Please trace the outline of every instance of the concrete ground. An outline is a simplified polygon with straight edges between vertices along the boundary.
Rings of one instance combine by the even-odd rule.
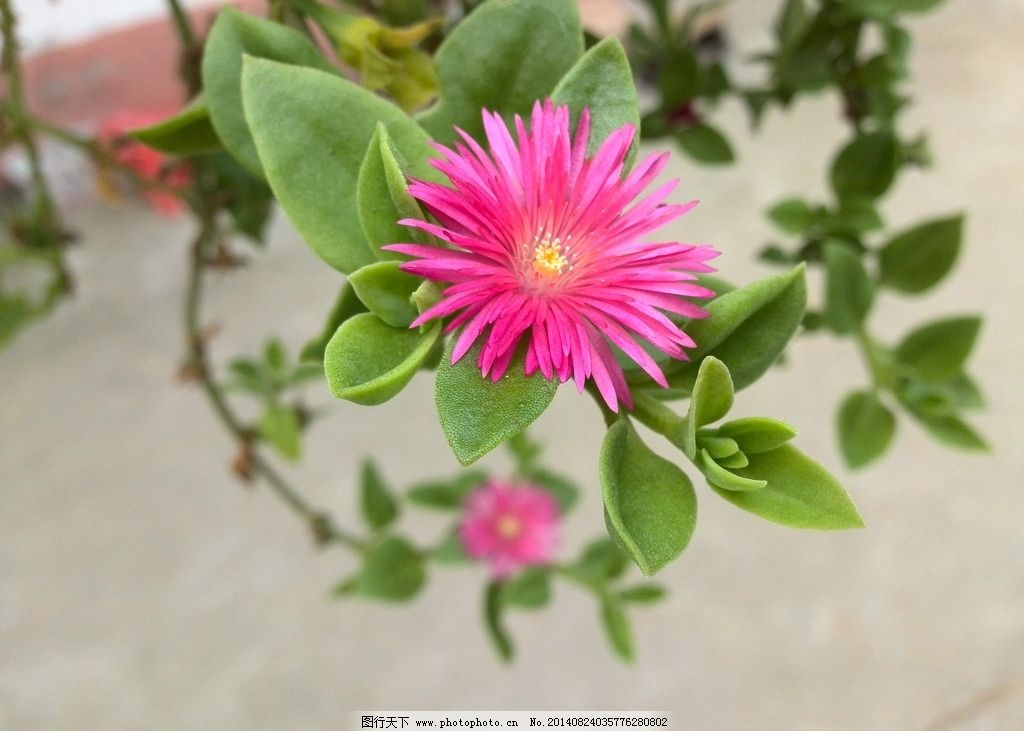
[[[617,663],[605,648],[591,599],[560,584],[551,610],[510,618],[521,653],[510,668],[496,663],[479,623],[480,568],[437,570],[425,592],[409,607],[327,600],[327,589],[353,566],[347,554],[313,549],[303,528],[267,490],[242,488],[226,471],[232,445],[196,389],[175,383],[188,222],[166,223],[133,208],[89,207],[74,216],[84,242],[71,257],[80,282],[78,296],[0,355],[0,729],[349,729],[358,711],[401,709],[623,710],[668,712],[685,729],[1024,729],[1024,456],[1020,401],[1024,139],[1024,7],[1011,0],[955,3],[915,24],[915,107],[906,129],[927,125],[939,166],[932,172],[907,174],[885,207],[893,226],[962,208],[969,213],[966,250],[951,280],[914,303],[883,295],[871,327],[889,339],[935,314],[982,311],[987,322],[972,363],[991,405],[977,421],[995,449],[991,456],[967,456],[937,447],[905,420],[889,458],[857,475],[842,472],[831,432],[835,403],[866,377],[850,343],[808,336],[791,350],[789,362],[740,396],[734,413],[778,415],[801,429],[797,444],[843,476],[869,527],[856,533],[813,534],[767,525],[700,490],[700,518],[692,545],[661,577],[673,590],[667,602],[635,612],[639,660],[632,668]],[[767,205],[822,178],[824,162],[842,135],[831,100],[822,99],[770,118],[761,135],[748,137],[740,109],[727,107],[724,124],[737,139],[741,165],[718,172],[676,162],[685,194],[703,203],[670,231],[680,239],[716,243],[723,276],[743,282],[766,273],[751,257],[770,232],[760,213]],[[306,461],[288,472],[310,497],[354,529],[354,471],[362,456],[374,453],[396,485],[456,469],[435,421],[430,378],[422,378],[381,409],[330,403],[333,416],[312,430]],[[340,282],[279,218],[269,249],[246,269],[213,282],[208,313],[224,329],[213,344],[217,359],[257,348],[269,332],[296,346],[316,330]],[[592,406],[567,387],[537,425],[558,465],[588,487],[564,538],[568,554],[602,528],[595,461],[602,430]],[[750,0],[732,5],[739,43],[756,48],[767,10]],[[431,517],[405,516],[411,533],[426,538],[440,527]],[[316,387],[310,400],[329,405],[326,389]]]

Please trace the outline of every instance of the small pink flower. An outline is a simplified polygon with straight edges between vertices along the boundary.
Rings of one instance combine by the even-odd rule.
[[[626,174],[626,158],[636,132],[629,124],[610,134],[592,158],[585,157],[589,135],[589,110],[583,109],[575,136],[571,136],[569,109],[547,102],[534,107],[529,129],[520,117],[515,117],[515,138],[497,113],[482,112],[489,151],[462,131],[454,150],[436,144],[443,157],[431,163],[448,177],[453,187],[416,180],[408,188],[439,223],[407,218],[401,224],[423,230],[447,243],[444,247],[403,243],[384,247],[415,258],[401,268],[426,279],[449,283],[442,300],[412,323],[415,328],[429,320],[453,316],[446,330],[461,328],[451,356],[454,363],[482,338],[478,364],[483,374],[496,381],[506,372],[521,339],[526,338],[525,373],[540,371],[546,379],[574,380],[580,391],[591,377],[608,406],[617,412],[619,401],[631,408],[631,397],[613,345],[665,388],[667,381],[645,344],[677,359],[686,359],[685,349],[696,345],[667,314],[690,318],[707,316],[703,309],[684,298],[705,298],[714,293],[696,284],[694,273],[713,271],[705,262],[718,254],[711,247],[674,243],[647,243],[639,238],[690,210],[697,201],[677,206],[663,203],[679,181],[671,181],[637,200],[665,167],[668,154],[653,154]]]
[[[163,113],[144,111],[125,111],[109,116],[101,125],[96,138],[107,148],[118,163],[137,172],[144,179],[161,183],[171,191],[186,189],[191,182],[191,171],[187,163],[175,160],[130,138],[125,134],[130,130],[155,124],[169,115]],[[153,189],[144,189],[138,194],[159,214],[170,217],[180,213],[185,209],[182,199],[171,192]]]
[[[529,484],[513,484],[492,480],[471,493],[465,502],[463,519],[459,527],[459,535],[467,554],[474,558],[488,561],[496,578],[503,578],[523,567],[548,563],[552,557],[558,537],[559,515],[557,502],[546,490]]]

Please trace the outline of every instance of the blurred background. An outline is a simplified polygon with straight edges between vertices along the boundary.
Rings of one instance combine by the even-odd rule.
[[[660,576],[673,591],[666,601],[635,612],[638,662],[624,667],[607,650],[591,597],[560,583],[551,609],[509,617],[520,656],[507,668],[496,661],[480,623],[481,566],[434,571],[427,589],[410,606],[329,600],[327,590],[353,567],[347,555],[312,547],[306,529],[263,488],[242,486],[228,472],[233,445],[196,388],[175,381],[184,351],[180,321],[191,222],[157,217],[141,205],[98,201],[87,173],[54,156],[48,165],[68,165],[61,192],[82,242],[69,254],[78,284],[75,298],[18,337],[0,357],[0,729],[346,729],[358,711],[397,709],[621,710],[669,712],[680,729],[1024,729],[1024,447],[1021,413],[1024,234],[1024,6],[1017,0],[954,1],[914,22],[911,126],[929,130],[937,167],[904,175],[884,210],[894,229],[961,207],[967,212],[966,246],[953,277],[921,301],[886,299],[875,329],[892,340],[933,313],[983,312],[986,322],[972,364],[990,404],[978,422],[994,453],[978,457],[940,448],[904,418],[890,455],[861,473],[844,472],[834,439],[834,408],[843,394],[866,379],[853,347],[823,334],[804,337],[788,351],[787,363],[738,396],[735,415],[777,415],[801,430],[796,443],[843,478],[868,526],[862,532],[809,534],[765,523],[701,490],[698,529],[686,553]],[[824,195],[826,162],[844,135],[835,99],[822,97],[767,116],[763,131],[751,137],[743,110],[729,102],[716,116],[736,146],[740,164],[724,169],[699,168],[678,155],[671,173],[701,205],[666,231],[679,240],[715,244],[723,277],[741,283],[772,271],[753,258],[771,232],[761,211],[788,194]],[[43,53],[28,65],[32,94],[61,121],[88,127],[101,107],[178,103],[172,42],[159,2],[15,0],[28,50]],[[362,457],[373,454],[394,485],[457,469],[435,419],[431,378],[422,375],[387,407],[372,409],[332,401],[324,386],[310,387],[310,401],[332,413],[308,438],[306,458],[291,474],[310,498],[355,528],[355,472]],[[317,332],[341,284],[277,214],[268,249],[243,270],[210,284],[209,319],[225,326],[211,345],[214,359],[260,348],[268,333],[278,333],[293,350]],[[603,528],[595,460],[603,429],[591,403],[566,387],[533,430],[547,441],[550,462],[589,488],[566,526],[565,556]],[[738,54],[765,46],[777,3],[736,0],[726,7],[728,33]],[[584,16],[606,29],[626,13],[626,2],[581,2]],[[415,537],[433,538],[443,523],[412,512],[403,517]],[[498,471],[508,463],[500,453],[486,459]]]

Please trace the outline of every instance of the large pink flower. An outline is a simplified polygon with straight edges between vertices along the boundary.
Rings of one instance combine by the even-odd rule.
[[[585,157],[589,135],[589,110],[583,109],[575,136],[570,135],[569,109],[547,102],[534,107],[529,129],[520,117],[515,118],[516,140],[497,113],[482,112],[489,152],[460,129],[464,143],[451,148],[435,145],[444,157],[431,163],[451,180],[452,187],[416,180],[408,189],[441,224],[409,218],[400,223],[428,232],[451,246],[396,244],[384,247],[417,258],[402,265],[404,271],[448,284],[441,302],[424,312],[412,325],[453,315],[448,331],[461,327],[451,358],[456,362],[482,337],[478,362],[483,374],[496,381],[506,372],[522,337],[526,337],[525,371],[565,381],[572,377],[580,391],[591,377],[611,410],[617,411],[619,402],[632,406],[624,375],[611,346],[616,346],[662,386],[668,385],[661,370],[639,340],[672,357],[685,360],[684,348],[696,345],[666,313],[694,319],[707,313],[684,297],[707,297],[714,293],[694,283],[694,272],[713,271],[705,262],[718,254],[710,246],[640,242],[640,237],[691,209],[697,201],[681,205],[663,204],[679,181],[668,182],[634,203],[667,164],[668,154],[653,154],[625,175],[626,161],[636,130],[628,124],[610,134],[592,158]]]
[[[541,488],[526,484],[511,484],[493,480],[471,492],[466,501],[463,519],[459,526],[459,535],[468,556],[490,562],[494,576],[501,579],[526,566],[548,563],[552,558],[558,537],[559,506],[551,494]]]

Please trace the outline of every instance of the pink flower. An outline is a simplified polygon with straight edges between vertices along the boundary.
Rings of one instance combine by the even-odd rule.
[[[409,218],[400,223],[426,231],[451,246],[436,246],[401,243],[384,247],[416,258],[403,264],[401,269],[428,279],[448,283],[443,300],[422,314],[411,326],[455,314],[446,330],[460,328],[451,359],[456,363],[482,337],[478,363],[483,374],[496,381],[506,372],[521,339],[526,338],[525,373],[541,372],[545,378],[574,379],[580,392],[591,377],[608,406],[616,412],[620,401],[631,408],[631,397],[612,346],[622,351],[664,388],[667,381],[644,343],[678,360],[695,344],[666,313],[692,319],[707,314],[685,297],[708,297],[714,293],[694,283],[694,272],[713,271],[705,262],[718,254],[710,247],[675,243],[647,243],[639,238],[688,211],[697,201],[675,206],[663,203],[679,181],[671,181],[633,203],[666,166],[668,154],[654,154],[623,175],[636,128],[628,124],[610,134],[593,157],[585,157],[589,133],[589,110],[583,109],[575,136],[570,135],[569,109],[548,102],[534,106],[529,130],[520,117],[515,118],[516,140],[498,114],[482,112],[489,152],[460,129],[464,143],[451,148],[435,145],[444,157],[431,163],[448,177],[453,187],[416,180],[408,188],[440,224]]]
[[[523,567],[547,563],[552,557],[558,535],[559,506],[551,494],[541,488],[527,484],[512,484],[493,480],[471,492],[466,501],[463,519],[459,527],[459,535],[469,557],[490,561],[495,578],[503,578]]]
[[[169,115],[163,113],[144,111],[125,111],[109,116],[101,125],[96,138],[107,148],[118,163],[137,172],[142,179],[161,183],[171,191],[186,189],[191,182],[191,170],[187,164],[173,159],[128,137],[126,133],[130,130],[155,124]],[[168,190],[146,189],[140,192],[141,197],[159,214],[170,217],[180,213],[185,209],[182,199]]]

